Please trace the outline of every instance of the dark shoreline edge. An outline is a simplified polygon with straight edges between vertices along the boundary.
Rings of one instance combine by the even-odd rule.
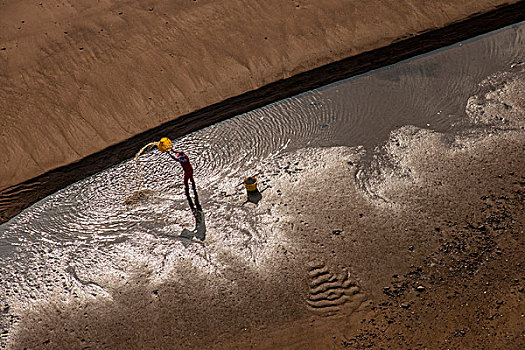
[[[283,99],[341,80],[392,64],[480,35],[517,23],[525,21],[525,0],[514,4],[501,6],[490,12],[474,14],[464,20],[454,23],[442,28],[434,29],[415,35],[404,37],[387,46],[346,58],[269,84],[262,87],[225,100],[185,115],[86,157],[76,162],[50,171],[27,181],[0,190],[0,224],[9,220],[31,205],[58,190],[134,156],[141,145],[165,135],[176,138],[238,115]]]

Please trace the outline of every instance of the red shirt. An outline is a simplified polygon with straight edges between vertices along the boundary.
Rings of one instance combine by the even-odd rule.
[[[180,163],[185,173],[186,172],[192,172],[193,170],[188,157],[186,154],[181,151],[182,152],[177,152],[174,157],[174,159]]]

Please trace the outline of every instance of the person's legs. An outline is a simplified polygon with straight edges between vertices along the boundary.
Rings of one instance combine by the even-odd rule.
[[[193,173],[191,173],[190,177],[191,183],[192,181],[192,187],[194,191],[196,188],[195,181],[193,177]]]
[[[188,203],[192,212],[195,213],[195,207],[190,195],[189,188],[190,187],[185,187],[185,194],[187,198]]]
[[[196,213],[194,205],[192,200],[191,199],[189,191],[189,186],[188,181],[191,180],[192,184],[192,188],[193,188],[196,199],[197,207],[200,208],[200,204],[199,204],[197,195],[196,191],[195,182],[193,178],[193,172],[191,171],[185,171],[184,173],[184,177],[185,193],[191,209],[194,214]]]
[[[185,182],[185,186],[188,187],[188,181],[189,179],[192,183],[192,188],[195,189],[195,181],[193,177],[193,171],[189,170],[191,171],[186,171],[184,175]]]
[[[186,189],[190,188],[189,187],[188,181],[192,176],[188,172],[184,172],[184,184]]]

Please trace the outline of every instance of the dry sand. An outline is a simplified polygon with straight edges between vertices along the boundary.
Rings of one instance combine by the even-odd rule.
[[[2,113],[0,120],[0,189],[20,183],[56,168],[71,163],[187,113],[307,70],[461,20],[476,13],[486,12],[500,5],[518,1],[488,0],[467,1],[447,0],[293,1],[267,0],[248,3],[240,0],[220,1],[114,1],[104,0],[91,3],[76,0],[60,1],[24,2],[9,0],[0,3],[0,102]]]

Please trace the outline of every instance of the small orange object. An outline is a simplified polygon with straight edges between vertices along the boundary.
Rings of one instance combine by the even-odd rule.
[[[165,137],[164,137],[158,142],[157,147],[160,152],[168,152],[172,150],[173,149],[173,145],[171,140],[169,138]]]
[[[250,192],[257,191],[257,178],[256,178],[252,176],[247,178],[246,177],[243,183],[247,191]]]

